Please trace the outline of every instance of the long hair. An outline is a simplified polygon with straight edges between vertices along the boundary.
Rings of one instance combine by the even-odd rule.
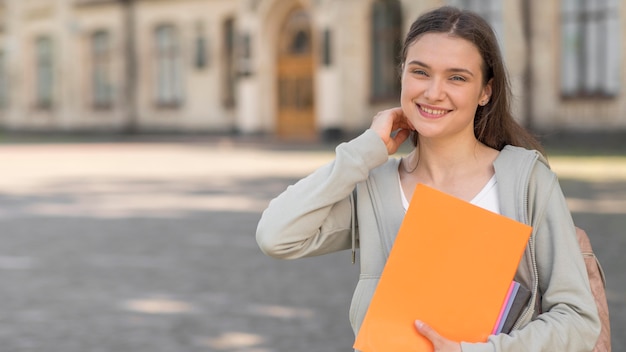
[[[474,118],[474,132],[477,139],[486,145],[500,151],[507,144],[538,150],[543,153],[543,149],[539,141],[524,128],[513,118],[510,107],[511,90],[507,72],[502,57],[494,31],[484,19],[475,13],[449,6],[444,6],[425,13],[418,17],[412,24],[404,42],[401,54],[401,62],[405,63],[408,48],[425,33],[444,33],[464,39],[474,44],[482,57],[483,85],[487,84],[491,79],[492,93],[488,103],[484,106],[478,106]],[[418,136],[415,132],[413,138],[413,144],[417,146]]]

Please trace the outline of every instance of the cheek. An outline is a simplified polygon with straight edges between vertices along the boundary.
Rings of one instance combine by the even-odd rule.
[[[407,99],[412,99],[416,91],[416,85],[408,79],[403,77],[401,80],[401,98],[402,100]]]
[[[403,107],[406,104],[410,104],[413,99],[415,98],[414,91],[410,86],[403,84],[401,85],[400,100]]]
[[[414,113],[416,108],[415,105],[414,101],[415,97],[415,94],[411,93],[410,89],[405,89],[404,86],[401,91],[400,100],[400,106],[404,112],[405,116],[410,116]]]

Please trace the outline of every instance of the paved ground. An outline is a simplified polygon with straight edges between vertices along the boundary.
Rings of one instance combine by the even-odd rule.
[[[0,351],[84,352],[89,351],[138,352],[145,351],[308,352],[349,351],[353,339],[346,312],[359,269],[351,264],[349,252],[296,261],[278,261],[261,255],[254,240],[255,226],[266,203],[286,186],[331,158],[331,147],[305,146],[201,137],[191,141],[149,142],[0,144],[0,229],[0,274],[3,283],[0,293]],[[602,158],[552,158],[553,166],[559,173],[578,224],[587,229],[607,274],[615,351],[626,351],[626,337],[621,332],[626,324],[626,233],[626,157]]]

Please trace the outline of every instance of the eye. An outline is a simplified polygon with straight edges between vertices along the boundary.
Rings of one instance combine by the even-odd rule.
[[[425,70],[419,69],[416,69],[412,70],[412,73],[416,75],[428,76],[428,75]]]
[[[465,77],[456,75],[454,77],[453,75],[450,79],[454,81],[458,81],[462,82],[466,81]]]

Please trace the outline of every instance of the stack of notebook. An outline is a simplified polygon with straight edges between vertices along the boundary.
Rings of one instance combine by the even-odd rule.
[[[531,292],[519,283],[515,281],[513,281],[510,286],[496,323],[492,332],[493,336],[500,333],[509,333],[511,330],[514,324],[521,314],[531,296]]]

